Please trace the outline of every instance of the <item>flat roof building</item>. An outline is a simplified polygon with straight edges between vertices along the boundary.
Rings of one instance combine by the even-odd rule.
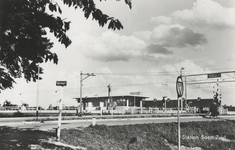
[[[107,107],[111,107],[109,106],[116,107],[122,106],[131,107],[140,107],[142,106],[141,101],[145,101],[144,100],[149,97],[138,95],[133,95],[129,94],[131,95],[113,95],[109,97],[107,96],[97,96],[83,97],[82,99],[83,105],[83,109],[86,110],[87,108],[96,107],[102,107],[100,108]],[[80,98],[74,98],[79,102],[80,102]]]

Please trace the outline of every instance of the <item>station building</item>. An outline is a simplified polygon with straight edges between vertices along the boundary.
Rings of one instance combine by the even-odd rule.
[[[125,108],[127,109],[133,107],[143,107],[142,104],[145,99],[149,97],[139,95],[135,95],[129,94],[131,95],[113,95],[109,97],[110,96],[98,96],[84,97],[82,98],[83,106],[83,110],[95,110],[100,109],[107,110],[111,108],[115,110],[116,109]],[[79,102],[80,102],[80,98],[74,98]]]

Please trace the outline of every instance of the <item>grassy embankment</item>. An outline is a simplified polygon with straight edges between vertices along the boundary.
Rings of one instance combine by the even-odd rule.
[[[103,125],[91,126],[86,128],[68,129],[63,129],[61,133],[62,134],[61,138],[62,142],[70,145],[79,146],[86,148],[89,150],[97,150],[101,149],[106,150],[117,149],[121,150],[130,149],[137,149],[142,150],[146,149],[157,150],[168,150],[176,148],[177,144],[177,123],[163,123],[159,124],[147,124],[135,125],[113,126],[107,126]],[[192,147],[198,147],[198,149],[215,150],[235,150],[235,121],[228,121],[217,121],[199,122],[195,122],[181,123],[181,135],[182,139],[181,141],[183,145],[189,148]]]

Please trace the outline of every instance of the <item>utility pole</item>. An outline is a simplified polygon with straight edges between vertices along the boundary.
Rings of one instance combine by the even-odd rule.
[[[38,108],[39,94],[39,78],[40,68],[38,65],[38,74],[37,87],[37,92],[36,105],[36,116],[38,122],[38,116],[39,116],[38,112]]]
[[[189,110],[188,109],[187,98],[187,86],[186,75],[185,77],[185,89],[184,87],[185,91],[185,109]],[[187,107],[187,108],[186,109],[186,107]]]
[[[183,110],[183,99],[181,98],[180,102],[181,102],[180,106],[181,104],[181,113]],[[183,67],[181,67],[180,71],[180,75],[182,78],[182,70],[186,69]]]
[[[108,101],[109,105],[108,112],[111,107],[111,113],[113,116],[113,103],[112,99],[110,95],[112,94],[110,94],[111,92],[111,85],[110,84],[106,87],[108,87]]]
[[[81,71],[80,76],[80,114],[82,114],[83,107],[82,96],[82,85],[83,87],[82,81],[89,77],[90,76],[95,76],[94,73],[89,74],[91,73],[82,73]],[[83,75],[85,75],[84,79],[83,76]]]

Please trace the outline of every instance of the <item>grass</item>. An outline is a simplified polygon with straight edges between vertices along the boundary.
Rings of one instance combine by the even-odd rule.
[[[89,150],[157,150],[170,150],[177,147],[177,123],[163,123],[157,124],[153,123],[151,124],[125,125],[121,126],[110,126],[102,125],[90,126],[85,128],[63,129],[61,132],[61,142],[78,147],[83,147]],[[198,147],[204,150],[235,150],[235,121],[229,120],[221,120],[219,121],[188,122],[181,123],[181,144],[189,149],[192,147]],[[0,126],[0,150],[17,149],[53,149],[60,150],[65,149],[71,150],[72,148],[65,146],[57,145],[52,141],[55,141],[56,135],[55,131],[45,131],[13,128],[5,126]],[[46,142],[51,138],[52,142]]]
[[[36,130],[24,129],[20,129],[4,126],[0,126],[0,150],[29,150],[33,149],[38,150],[46,150],[44,149],[51,150],[73,150],[73,149],[67,146],[55,144],[56,136],[56,135],[55,131],[44,131]]]
[[[173,145],[177,145],[177,123],[168,123],[156,124],[151,124],[132,125],[116,126],[106,126],[104,125],[90,126],[86,128],[68,129],[63,129],[61,133],[62,134],[61,138],[63,142],[71,145],[84,147],[90,150],[109,150],[113,149],[118,150],[132,149],[139,150],[149,149],[153,150],[157,149],[166,150],[170,150],[171,148],[169,144]],[[195,122],[181,123],[181,136],[188,137],[188,138],[181,139],[182,145],[189,147],[199,147],[206,150],[225,150],[230,148],[231,150],[235,149],[235,121],[213,121],[209,122]],[[191,137],[198,137],[198,139],[194,139]],[[225,138],[227,141],[220,140]]]

